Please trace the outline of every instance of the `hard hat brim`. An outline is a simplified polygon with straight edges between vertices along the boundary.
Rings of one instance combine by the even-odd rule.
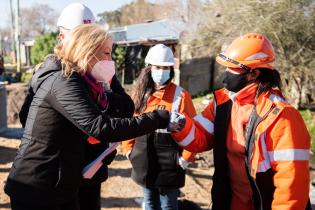
[[[174,66],[175,63],[173,62],[145,62],[148,64],[158,66]]]
[[[237,61],[249,67],[253,68],[262,67],[273,68],[272,62],[273,64],[274,60],[270,61],[263,62],[260,60],[253,60],[249,61]],[[226,67],[235,68],[240,68],[240,66],[236,64],[230,62],[218,56],[216,58],[216,62],[217,62],[221,65]]]
[[[216,62],[223,66],[233,68],[239,68],[239,66],[230,62],[229,62],[218,56],[216,58]]]

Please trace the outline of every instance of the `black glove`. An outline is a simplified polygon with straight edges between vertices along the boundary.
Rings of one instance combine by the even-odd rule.
[[[132,100],[129,95],[125,94],[123,94],[121,95],[114,92],[106,92],[107,97],[108,101],[107,113],[110,113],[110,116],[115,118],[119,118],[132,117],[134,113],[134,104]]]
[[[168,111],[166,110],[154,110],[153,112],[159,121],[159,128],[163,129],[166,128],[167,128],[168,125],[170,120],[170,115]]]
[[[104,158],[102,162],[104,163],[102,164],[109,165],[110,165],[113,160],[114,160],[117,153],[117,152],[116,148],[114,151],[109,154],[109,155]]]

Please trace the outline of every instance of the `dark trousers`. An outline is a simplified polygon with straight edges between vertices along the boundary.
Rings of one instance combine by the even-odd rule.
[[[68,203],[57,205],[42,205],[36,204],[36,200],[32,201],[28,202],[30,203],[22,202],[21,202],[15,199],[10,198],[11,208],[13,210],[80,210],[79,204],[77,199],[68,202]]]
[[[101,208],[101,200],[100,196],[101,190],[101,183],[91,183],[87,184],[84,184],[80,187],[79,192],[79,196],[80,210],[100,210]]]

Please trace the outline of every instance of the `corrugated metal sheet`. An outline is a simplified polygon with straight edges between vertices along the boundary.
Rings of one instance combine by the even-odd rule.
[[[157,21],[139,24],[130,25],[123,27],[115,28],[109,31],[112,35],[115,43],[120,44],[129,44],[141,42],[159,41],[174,40],[179,40],[181,30],[178,24],[172,23],[166,20]]]

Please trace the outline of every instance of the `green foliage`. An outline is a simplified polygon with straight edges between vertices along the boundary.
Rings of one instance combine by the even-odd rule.
[[[31,79],[33,75],[32,73],[28,72],[23,72],[21,76],[21,82],[26,83],[31,80]]]
[[[160,19],[162,6],[158,4],[154,4],[143,0],[138,0],[132,2],[128,4],[126,4],[116,10],[112,11],[106,11],[102,13],[98,14],[100,21],[98,22],[106,22],[111,28],[121,26],[132,24],[141,23],[149,20],[153,20]]]
[[[133,72],[125,72],[125,77],[123,82],[122,79],[123,70],[126,70],[126,63],[125,61],[126,57],[127,47],[118,46],[116,45],[113,50],[112,55],[112,57],[116,64],[116,73],[118,77],[121,81],[122,82],[130,84],[131,83],[135,81],[133,81],[140,73],[141,69],[145,67],[145,65],[144,58],[147,53],[148,49],[144,47],[144,49],[138,53],[132,61],[132,64],[135,65],[135,71]]]
[[[203,48],[207,52],[217,53],[221,50],[221,46],[228,43],[239,35],[251,32],[256,32],[265,34],[272,42],[278,57],[279,66],[286,67],[299,65],[303,64],[307,65],[311,64],[313,60],[310,56],[314,57],[315,41],[315,5],[309,0],[263,0],[245,0],[241,1],[235,0],[214,0],[205,8],[208,12],[208,16],[207,20],[199,29],[200,36],[194,40],[195,47]]]
[[[125,65],[124,61],[126,54],[125,48],[120,46],[116,46],[113,51],[112,53],[112,57],[115,62],[116,66],[116,73],[119,79],[120,77],[121,79],[122,72],[125,67]]]
[[[304,120],[310,134],[311,138],[311,149],[314,153],[315,151],[315,113],[314,111],[306,110],[301,110],[300,113],[302,116]]]
[[[300,98],[294,105],[299,107],[304,100],[308,103],[307,98],[315,98],[314,88],[315,48],[315,5],[314,0],[236,0],[214,0],[208,2],[204,8],[206,16],[203,23],[194,35],[191,44],[192,46],[191,51],[194,56],[216,55],[235,38],[245,33],[256,32],[266,35],[272,41],[276,54],[276,67],[282,75],[286,92],[289,93],[289,98]],[[309,95],[303,99],[303,95]]]
[[[13,60],[11,56],[5,56],[4,59],[4,64],[13,63]]]
[[[52,32],[50,33],[45,33],[44,35],[37,37],[34,44],[31,49],[31,58],[32,64],[37,64],[43,62],[44,58],[49,54],[53,53],[55,47],[57,43],[57,34],[59,33]]]
[[[209,94],[205,94],[201,95],[203,94],[197,95],[197,96],[193,98],[193,103],[196,110],[197,114],[200,114],[205,108],[213,97],[213,95],[208,93]]]
[[[121,26],[121,12],[118,8],[118,10],[110,11],[106,11],[97,15],[98,16],[100,17],[100,21],[98,22],[104,23],[102,22],[107,23],[112,27],[116,27]]]

